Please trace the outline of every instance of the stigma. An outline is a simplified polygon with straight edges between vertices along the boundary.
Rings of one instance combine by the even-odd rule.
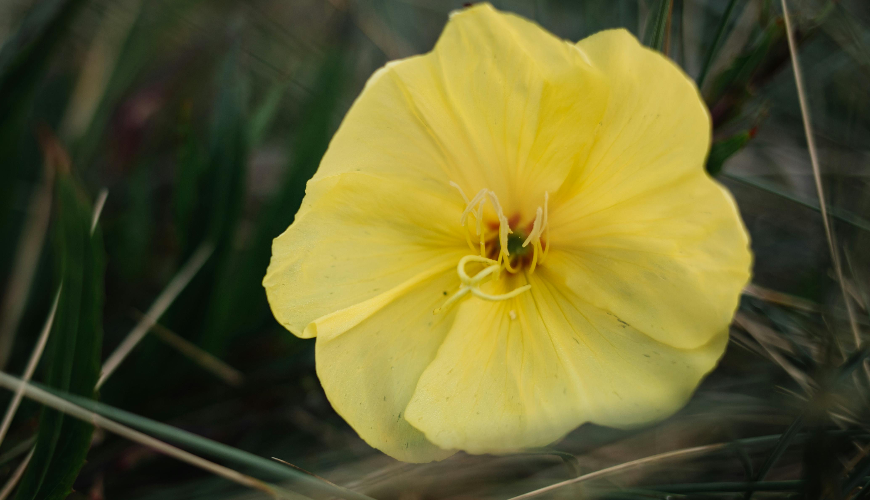
[[[545,191],[543,206],[536,207],[534,220],[525,229],[518,227],[514,231],[495,192],[485,187],[469,198],[459,185],[451,181],[450,185],[456,188],[466,205],[459,222],[463,227],[467,244],[473,253],[460,259],[457,266],[457,273],[460,279],[460,288],[440,307],[434,310],[435,315],[468,295],[491,301],[499,301],[511,299],[530,289],[530,284],[520,286],[506,293],[492,294],[483,291],[481,287],[484,283],[500,279],[502,270],[515,275],[521,270],[530,275],[546,260],[549,249],[548,202],[550,196]],[[488,202],[496,216],[495,224],[485,222],[483,213]],[[467,266],[471,263],[483,264],[483,268],[473,275],[468,275]]]

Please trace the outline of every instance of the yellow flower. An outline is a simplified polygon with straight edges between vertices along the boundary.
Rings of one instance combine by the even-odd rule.
[[[706,175],[703,167],[711,136],[710,117],[692,81],[672,61],[642,46],[625,30],[604,31],[574,44],[560,40],[531,22],[483,4],[454,13],[432,52],[387,64],[372,76],[332,140],[293,224],[274,241],[272,259],[264,283],[275,318],[296,336],[316,339],[316,372],[333,407],[369,444],[398,459],[413,462],[437,461],[455,452],[494,453],[550,444],[584,422],[624,428],[665,418],[680,408],[721,356],[727,343],[728,327],[751,264],[748,239],[731,196]]]

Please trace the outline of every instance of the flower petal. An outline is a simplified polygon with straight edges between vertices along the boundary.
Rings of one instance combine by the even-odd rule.
[[[701,378],[713,368],[727,344],[727,331],[722,331],[705,345],[688,351],[659,343],[610,314],[585,302],[567,287],[556,269],[551,266],[530,276],[531,290],[509,301],[491,303],[471,298],[461,306],[454,325],[434,360],[424,372],[404,417],[438,447],[463,449],[473,453],[501,452],[550,444],[586,421],[620,428],[633,426],[670,416],[688,400]]]
[[[318,377],[332,406],[357,432],[367,443],[397,459],[408,462],[428,462],[445,458],[455,452],[442,449],[427,441],[424,435],[405,420],[403,414],[421,374],[434,357],[453,320],[453,313],[434,315],[432,311],[445,301],[444,291],[453,291],[458,280],[452,269],[394,290],[390,301],[385,304],[362,304],[317,320],[316,363]],[[348,317],[354,317],[354,309],[361,309],[367,316],[356,324],[348,324]]]
[[[614,314],[656,340],[679,348],[693,348],[702,345],[727,328],[737,307],[741,291],[750,278],[751,256],[748,247],[748,237],[742,225],[734,202],[725,190],[702,176],[689,177],[665,190],[657,191],[564,224],[557,216],[551,217],[553,247],[546,266],[564,269],[566,285],[586,301]]]
[[[371,299],[422,273],[453,268],[461,257],[468,252],[459,219],[464,206],[459,198],[449,191],[428,191],[422,186],[395,179],[382,179],[370,175],[351,173],[310,182],[305,204],[292,225],[273,242],[272,259],[263,282],[272,311],[278,321],[293,333],[304,338],[314,337],[316,330],[305,328],[317,318]]]
[[[643,46],[627,31],[618,29],[599,32],[577,43],[578,48],[602,75],[610,91],[594,144],[585,162],[577,165],[554,202],[563,201],[562,211],[581,214],[614,205],[643,193],[667,186],[687,175],[701,175],[710,144],[711,124],[707,109],[693,81],[673,62],[661,54]]]
[[[486,3],[453,13],[432,53],[391,63],[373,75],[341,125],[317,173],[317,178],[355,170],[396,176],[429,179],[446,186],[450,180],[459,183],[470,197],[483,187],[494,190],[506,207],[533,207],[541,205],[544,190],[555,191],[570,169],[587,151],[606,102],[607,89],[598,71],[592,69],[584,55],[573,45],[559,39],[529,21],[513,15],[498,12]]]
[[[639,45],[627,32],[616,30],[597,34],[577,44],[608,78],[613,92],[587,164],[575,171],[553,200],[550,216],[552,250],[549,262],[568,270],[567,285],[585,300],[617,316],[658,341],[682,348],[694,348],[707,343],[728,326],[750,273],[751,261],[747,236],[735,204],[728,192],[707,176],[703,164],[709,146],[710,124],[706,109],[692,81],[667,58]]]

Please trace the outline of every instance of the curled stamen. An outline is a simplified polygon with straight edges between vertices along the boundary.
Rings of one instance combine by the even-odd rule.
[[[468,285],[477,285],[482,279],[481,275],[485,276],[492,273],[490,269],[497,266],[498,262],[488,258],[475,255],[468,255],[461,258],[457,267],[457,272],[462,283]],[[477,273],[474,277],[470,277],[465,270],[466,265],[470,262],[475,262],[487,264],[491,265]]]
[[[484,300],[497,301],[510,299],[530,289],[532,285],[524,285],[508,293],[495,295],[486,293],[479,288],[487,278],[500,270],[502,264],[498,261],[476,255],[468,255],[461,258],[457,266],[457,270],[461,283],[459,290],[450,297],[444,304],[433,311],[433,314],[437,314],[451,305],[469,293]],[[477,273],[473,276],[469,276],[465,268],[469,262],[475,262],[489,265]]]
[[[458,292],[457,292],[452,296],[441,306],[435,309],[432,313],[436,315],[457,301],[465,295],[471,291],[471,287],[461,286]]]
[[[497,301],[506,300],[515,297],[524,292],[530,289],[532,285],[528,284],[517,288],[508,293],[496,295],[487,294],[478,288],[472,288],[471,293],[475,296],[482,299],[493,301]]]

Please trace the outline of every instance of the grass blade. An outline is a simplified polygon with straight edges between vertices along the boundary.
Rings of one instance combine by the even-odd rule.
[[[706,169],[709,174],[714,177],[719,175],[726,160],[744,148],[749,141],[756,135],[756,128],[750,129],[736,133],[729,137],[713,143],[709,153],[706,165]]]
[[[754,479],[754,483],[759,483],[764,479],[770,470],[776,463],[785,451],[790,445],[803,425],[804,418],[804,414],[802,413],[792,421],[792,422],[777,442],[774,448],[768,457],[759,469]],[[745,500],[749,500],[755,490],[750,487],[745,490]]]
[[[173,278],[167,286],[155,300],[142,318],[128,335],[104,363],[99,379],[96,384],[96,388],[99,389],[127,356],[144,337],[151,328],[155,324],[212,254],[214,247],[210,242],[204,242]]]
[[[98,377],[102,332],[102,321],[104,261],[101,232],[90,235],[92,212],[90,205],[69,172],[60,171],[55,189],[57,213],[54,234],[55,271],[58,283],[63,283],[64,292],[60,296],[46,357],[48,369],[46,377],[48,384],[63,391],[90,398],[94,397],[94,385]],[[16,498],[20,500],[36,499],[59,500],[67,496],[89,449],[93,427],[88,423],[66,418],[56,411],[44,407],[41,415],[33,458],[22,479]]]
[[[12,276],[5,294],[0,312],[0,362],[0,369],[4,368],[10,357],[16,332],[27,301],[50,221],[52,192],[56,165],[51,165],[47,160],[42,185],[31,195],[25,229],[19,240],[18,246],[12,267]]]
[[[719,23],[713,42],[705,57],[702,68],[697,80],[697,87],[701,88],[706,78],[718,51],[719,47],[732,13],[739,0],[730,0]]]
[[[151,328],[154,334],[162,341],[175,349],[198,365],[202,368],[219,378],[229,385],[235,387],[240,387],[244,382],[244,378],[243,374],[220,359],[203,350],[159,323],[155,323]],[[140,319],[145,316],[137,313]]]
[[[21,379],[26,383],[31,379],[45,347],[52,327],[62,289],[62,284],[56,294],[45,324],[36,344]],[[23,397],[23,392],[20,390],[15,392],[14,396],[0,425],[0,442],[1,444],[11,424],[12,420]]]
[[[306,498],[291,492],[285,492],[279,488],[215,463],[210,462],[190,453],[168,444],[97,414],[37,387],[23,383],[22,381],[5,373],[0,372],[0,385],[10,390],[17,390],[22,389],[26,396],[45,405],[88,424],[96,425],[101,428],[149,447],[157,451],[173,457],[245,486],[265,492],[276,498]]]
[[[660,0],[659,6],[656,13],[655,17],[651,18],[651,30],[648,28],[648,46],[658,51],[662,52],[665,46],[665,42],[668,37],[668,29],[673,6],[673,0]]]
[[[31,449],[9,478],[4,486],[0,491],[0,500],[6,500],[17,485],[20,480],[33,457],[35,449],[31,448]]]
[[[816,211],[821,211],[820,205],[816,202],[802,199],[792,194],[787,192],[772,184],[767,182],[723,172],[720,176],[755,188],[775,195]],[[865,231],[870,231],[870,222],[851,212],[836,207],[826,206],[827,213],[832,217]]]
[[[100,427],[136,441],[186,461],[194,456],[203,464],[203,459],[155,439],[132,428],[139,428],[163,439],[180,443],[212,456],[256,469],[265,475],[273,476],[279,479],[295,481],[299,486],[308,488],[317,493],[355,500],[373,500],[365,495],[319,480],[312,476],[264,458],[196,435],[92,400],[68,394],[35,384],[26,384],[25,393],[28,397],[59,409],[77,417],[91,419]],[[23,385],[20,380],[0,371],[0,385],[14,391]]]
[[[826,236],[834,268],[843,297],[856,348],[860,348],[862,343],[861,337],[851,299],[846,289],[836,238],[828,217],[824,191],[821,176],[819,163],[806,95],[789,13],[786,0],[781,0],[786,30],[786,36],[788,43],[804,128],[809,153]],[[867,371],[870,377],[870,367]]]

